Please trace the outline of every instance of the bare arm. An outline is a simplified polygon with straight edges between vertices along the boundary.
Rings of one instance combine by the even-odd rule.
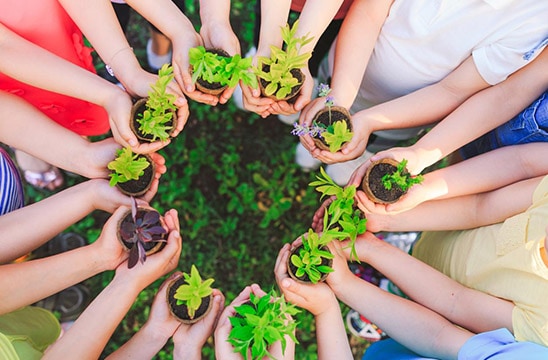
[[[170,233],[166,246],[161,252],[151,255],[144,264],[139,264],[132,269],[128,269],[125,262],[119,265],[113,280],[94,300],[79,317],[69,331],[65,334],[45,352],[43,359],[57,359],[62,358],[67,354],[79,359],[97,359],[100,355],[112,334],[135,300],[140,291],[157,279],[176,267],[181,249],[181,240],[176,211],[170,210],[165,217]]]
[[[327,277],[327,283],[339,299],[377,325],[399,343],[423,356],[432,357],[439,359],[456,359],[459,350],[466,341],[473,335],[470,331],[456,327],[441,314],[429,309],[427,305],[414,302],[392,294],[359,278],[349,271],[346,261],[340,254],[340,244],[332,244],[336,246],[330,246],[336,253],[333,265],[334,272]],[[384,262],[392,262],[399,272],[396,276],[405,277],[415,289],[419,288],[423,291],[427,291],[437,300],[447,301],[452,299],[446,298],[442,299],[436,293],[438,283],[422,281],[425,275],[422,271],[418,273],[414,267],[410,267],[408,263],[401,263],[387,257]],[[372,254],[373,257],[384,257],[385,254]],[[410,273],[416,275],[409,280]],[[384,273],[385,268],[377,268]],[[440,279],[428,279],[438,281]]]
[[[3,296],[3,300],[0,306],[0,313],[6,313],[39,300],[106,270],[112,270],[122,262],[127,256],[116,237],[116,224],[127,208],[121,208],[106,223],[100,236],[93,244],[49,257],[16,264],[9,264],[0,266],[0,286]],[[50,211],[50,215],[54,213]]]
[[[389,156],[397,158],[405,157],[410,158],[412,154],[416,154],[416,162],[408,165],[417,173],[471,141],[508,121],[523,110],[548,89],[548,51],[545,50],[532,62],[507,78],[501,83],[481,91],[470,98],[439,123],[429,132],[413,145],[408,148],[393,150],[377,154],[373,159]]]

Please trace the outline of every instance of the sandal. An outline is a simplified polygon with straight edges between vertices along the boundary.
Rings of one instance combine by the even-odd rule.
[[[64,184],[64,180],[63,176],[61,172],[57,167],[51,166],[47,171],[43,172],[37,172],[29,170],[23,170],[23,174],[25,179],[27,183],[34,187],[38,189],[43,189],[53,191],[59,188]]]
[[[90,293],[87,287],[82,284],[77,284],[70,287],[35,303],[34,305],[58,314],[60,323],[74,320],[85,310],[91,299]]]
[[[56,236],[52,239],[42,245],[32,252],[33,258],[42,258],[55,255],[64,252],[78,248],[87,245],[87,241],[80,235],[76,233],[71,232],[67,232]]]

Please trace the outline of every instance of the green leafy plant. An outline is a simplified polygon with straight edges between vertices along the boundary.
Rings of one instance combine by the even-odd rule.
[[[191,319],[193,319],[202,302],[202,298],[209,296],[212,292],[211,284],[214,282],[214,279],[209,279],[203,280],[194,264],[192,264],[190,275],[186,273],[182,273],[186,283],[178,287],[175,294],[176,304],[179,305],[186,305],[188,310],[188,314]]]
[[[355,248],[355,242],[358,235],[364,233],[367,229],[367,220],[362,214],[360,210],[356,208],[354,197],[356,193],[356,186],[352,185],[344,188],[336,184],[328,175],[323,168],[320,168],[320,175],[315,176],[317,180],[310,183],[309,186],[315,186],[317,191],[322,194],[321,198],[328,196],[333,196],[334,198],[325,211],[323,225],[323,231],[340,240],[350,239],[351,258],[359,262]]]
[[[421,175],[413,176],[406,170],[407,160],[403,159],[398,165],[396,170],[392,173],[386,174],[381,179],[384,187],[388,190],[391,190],[393,186],[397,186],[404,192],[408,190],[412,186],[416,184],[420,184],[425,178]]]
[[[229,318],[232,328],[227,341],[234,346],[234,351],[240,353],[245,360],[249,359],[249,355],[248,351],[250,351],[252,360],[256,360],[263,359],[264,356],[274,359],[268,350],[269,346],[280,340],[282,347],[282,353],[285,353],[286,343],[285,336],[289,336],[296,344],[298,342],[294,334],[297,324],[297,322],[291,317],[300,312],[295,306],[286,302],[283,295],[279,297],[275,291],[271,290],[270,292],[260,298],[252,293],[250,295],[250,301],[239,306],[235,307],[236,315]]]
[[[331,91],[329,85],[321,83],[318,87],[318,95],[321,97],[325,97],[325,104],[328,109],[329,120],[327,124],[316,120],[313,121],[311,126],[306,125],[302,125],[297,122],[293,124],[294,128],[291,133],[298,136],[309,135],[316,138],[324,139],[329,148],[329,152],[336,152],[341,149],[342,145],[352,139],[353,133],[349,128],[347,122],[343,120],[332,121],[332,108],[334,104],[334,98],[328,95]]]
[[[107,165],[107,168],[113,171],[109,174],[110,178],[109,186],[114,186],[119,183],[123,183],[132,180],[137,180],[144,174],[144,170],[150,166],[149,162],[146,158],[132,152],[131,148],[127,147],[122,149],[117,150],[117,157]]]
[[[294,87],[302,83],[292,74],[291,70],[303,68],[311,56],[311,52],[307,52],[303,54],[299,54],[301,48],[311,42],[313,38],[306,35],[301,37],[295,37],[298,27],[298,19],[291,28],[289,24],[282,28],[282,37],[284,45],[281,48],[273,45],[270,46],[271,53],[270,57],[259,57],[258,64],[255,70],[257,76],[269,84],[264,89],[266,96],[274,96],[278,99],[282,99],[289,95]]]
[[[173,127],[173,117],[176,112],[177,108],[175,104],[176,96],[167,92],[167,87],[174,77],[173,73],[173,69],[171,65],[165,64],[158,70],[158,79],[151,87],[148,93],[148,98],[145,104],[145,110],[139,114],[136,120],[139,125],[139,131],[144,135],[152,135],[152,142],[157,140],[166,141],[170,137],[169,133]]]
[[[206,50],[202,45],[189,49],[189,61],[192,68],[192,81],[195,82],[200,78],[209,83],[218,83],[222,86],[235,87],[240,80],[246,85],[255,88],[257,87],[257,79],[252,70],[252,58],[243,58],[238,54],[228,57],[222,56]]]
[[[333,239],[331,235],[326,232],[319,235],[309,228],[307,236],[301,236],[302,246],[297,253],[291,255],[290,262],[296,267],[295,276],[299,278],[305,275],[309,278],[310,282],[315,283],[319,282],[323,274],[326,274],[334,271],[329,265],[323,265],[324,259],[333,259],[334,255],[330,252],[322,248]]]

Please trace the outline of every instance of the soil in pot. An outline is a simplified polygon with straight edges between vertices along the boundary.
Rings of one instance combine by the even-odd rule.
[[[126,182],[116,184],[120,191],[125,194],[129,196],[138,197],[146,193],[150,187],[154,178],[155,168],[155,164],[150,156],[144,154],[140,154],[138,158],[142,157],[146,157],[150,165],[145,169],[143,175],[136,180],[130,180]]]
[[[195,85],[197,89],[203,93],[210,94],[216,96],[222,93],[229,85],[223,85],[219,82],[211,83],[204,80],[200,77],[197,80]],[[207,52],[213,53],[220,56],[227,57],[231,57],[228,53],[222,49],[216,48],[206,49]]]
[[[302,276],[298,278],[295,274],[298,268],[291,262],[291,256],[298,253],[303,247],[302,244],[291,250],[287,260],[287,267],[288,275],[293,279],[299,282],[304,283],[311,283],[310,279],[306,273]],[[322,258],[321,265],[332,267],[333,259]],[[323,282],[327,277],[329,273],[323,273],[319,281],[319,282]],[[320,250],[331,252],[326,246],[322,246]]]
[[[141,98],[134,103],[132,107],[131,119],[130,124],[130,128],[141,143],[146,142],[153,142],[153,135],[149,134],[144,134],[139,130],[140,126],[139,122],[137,120],[140,114],[142,114],[146,109],[146,102],[148,98]],[[171,135],[175,131],[177,124],[177,111],[169,110],[173,112],[172,120],[166,123],[167,126],[173,127],[169,135]],[[157,142],[160,139],[156,139]]]
[[[171,314],[175,317],[180,321],[187,324],[191,324],[197,322],[208,314],[211,309],[213,302],[213,296],[212,294],[203,298],[200,307],[196,311],[192,320],[188,314],[188,309],[185,304],[177,305],[177,299],[174,297],[176,293],[179,286],[185,284],[185,280],[183,276],[180,277],[171,282],[168,288],[167,294],[167,298],[168,304]]]
[[[262,96],[270,98],[277,101],[286,101],[290,103],[294,102],[299,94],[305,80],[305,76],[303,72],[299,69],[291,69],[290,71],[294,78],[295,78],[299,81],[299,85],[292,88],[290,93],[285,97],[279,100],[275,95],[275,93],[271,95],[266,95],[265,90],[269,83],[271,83],[259,77],[258,80]],[[263,63],[262,68],[263,72],[269,72],[270,66]]]
[[[154,241],[155,240],[166,240],[168,233],[165,234],[153,235],[153,241],[147,242],[143,243],[144,250],[147,256],[155,253],[161,250],[165,247],[166,243],[165,241]],[[128,210],[125,214],[121,219],[118,225],[119,230],[123,223],[128,222],[133,223],[133,220],[131,210]],[[122,239],[120,235],[120,231],[117,232],[119,241],[121,242],[124,248],[128,251],[136,244],[130,243]],[[143,216],[148,212],[156,210],[145,208],[138,208],[137,211],[136,217],[139,218]],[[163,226],[160,220],[159,220],[157,225]]]
[[[331,106],[331,117],[329,111],[329,107],[326,106],[316,114],[313,120],[313,123],[323,124],[327,127],[336,122],[341,120],[346,122],[349,130],[352,131],[351,116],[347,109],[343,107],[339,106]],[[329,146],[319,134],[312,139],[317,147],[323,150],[329,150]]]
[[[382,177],[386,174],[392,174],[397,170],[398,162],[392,159],[382,159],[371,164],[367,170],[362,182],[362,188],[370,200],[376,203],[383,204],[387,204],[396,202],[402,196],[406,193],[397,186],[394,186],[389,190],[385,188],[382,181]]]

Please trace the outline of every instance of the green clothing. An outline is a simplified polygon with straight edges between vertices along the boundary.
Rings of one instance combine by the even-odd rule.
[[[0,359],[7,360],[30,360],[41,359],[46,348],[56,341],[60,335],[61,329],[59,322],[51,312],[42,308],[29,306],[0,316]]]

